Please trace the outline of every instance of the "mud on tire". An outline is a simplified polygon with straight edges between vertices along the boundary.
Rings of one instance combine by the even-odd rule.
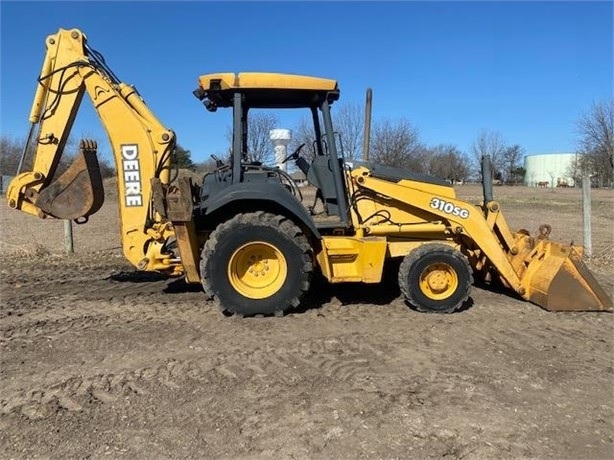
[[[202,249],[200,266],[203,286],[206,294],[214,300],[222,311],[242,316],[265,315],[281,315],[289,309],[298,306],[303,295],[309,289],[313,267],[311,247],[305,235],[291,220],[283,216],[260,212],[240,214],[221,224],[212,233]]]
[[[456,249],[446,244],[424,244],[415,249],[405,256],[399,268],[399,286],[407,301],[413,308],[421,312],[442,313],[451,313],[461,308],[468,299],[473,279],[471,267],[466,257]]]

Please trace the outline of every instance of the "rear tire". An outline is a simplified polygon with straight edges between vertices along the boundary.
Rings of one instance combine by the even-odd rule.
[[[461,308],[468,299],[473,279],[471,267],[466,257],[455,249],[447,245],[434,243],[422,245],[409,253],[403,260],[399,269],[399,286],[408,303],[418,311],[434,313],[451,313]]]
[[[309,288],[313,270],[312,253],[308,240],[299,228],[290,220],[283,216],[262,212],[256,212],[237,215],[231,219],[219,225],[206,242],[201,253],[201,269],[202,283],[206,294],[213,298],[223,312],[243,316],[266,315],[282,315],[289,309],[298,306],[303,295]]]

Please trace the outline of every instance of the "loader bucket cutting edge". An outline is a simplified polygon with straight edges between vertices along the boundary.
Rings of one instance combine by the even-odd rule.
[[[572,247],[549,241],[544,241],[538,244],[543,245],[543,250],[538,251],[539,255],[535,257],[530,261],[521,285],[526,286],[527,299],[549,311],[612,311],[613,306],[611,297],[602,287],[581,259],[580,254]]]
[[[46,213],[57,218],[72,220],[86,218],[98,211],[104,202],[103,185],[96,153],[95,149],[82,149],[73,162],[61,176],[38,194],[35,200],[34,204]]]

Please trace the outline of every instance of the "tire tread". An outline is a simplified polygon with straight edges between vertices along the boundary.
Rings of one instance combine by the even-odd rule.
[[[469,276],[465,281],[465,285],[460,287],[464,290],[465,294],[459,301],[444,310],[437,310],[438,313],[452,313],[460,309],[468,299],[470,290],[473,283],[472,269],[467,258],[460,252],[449,245],[437,243],[429,243],[418,247],[405,256],[399,268],[399,273],[398,278],[400,290],[409,303],[419,312],[428,313],[433,313],[433,310],[423,306],[413,296],[409,277],[411,268],[419,259],[428,254],[435,251],[440,251],[452,255],[464,265]]]
[[[284,216],[261,211],[248,213],[241,213],[218,225],[205,243],[201,252],[201,259],[200,264],[202,285],[206,295],[211,299],[222,312],[229,313],[228,309],[222,303],[215,291],[208,273],[208,266],[220,241],[222,240],[238,226],[249,225],[279,229],[282,234],[298,246],[302,252],[303,263],[301,270],[300,292],[291,298],[287,299],[286,304],[281,306],[272,312],[265,312],[277,316],[283,316],[288,309],[297,307],[300,303],[302,297],[309,289],[314,266],[312,255],[312,249],[307,238],[298,226],[290,219]],[[238,316],[245,316],[244,312],[234,310],[230,312]]]

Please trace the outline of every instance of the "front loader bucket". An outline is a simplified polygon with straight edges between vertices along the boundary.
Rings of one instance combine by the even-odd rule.
[[[80,151],[74,161],[60,177],[38,193],[34,201],[35,205],[46,213],[57,218],[70,220],[85,219],[99,210],[104,201],[103,185],[96,153],[97,146],[95,142],[81,140]]]
[[[524,261],[528,263],[526,271],[522,277],[521,283],[525,290],[527,299],[549,311],[609,311],[613,309],[612,299],[599,284],[581,258],[581,249],[545,240],[541,240]]]

